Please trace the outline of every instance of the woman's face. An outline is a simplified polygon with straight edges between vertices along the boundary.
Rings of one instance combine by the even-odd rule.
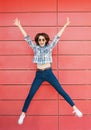
[[[44,36],[40,35],[38,39],[38,42],[41,47],[44,47],[46,43],[46,40]]]

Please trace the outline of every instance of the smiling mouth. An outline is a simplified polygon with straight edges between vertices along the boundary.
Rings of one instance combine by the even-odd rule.
[[[46,45],[43,43],[39,44],[42,45]]]

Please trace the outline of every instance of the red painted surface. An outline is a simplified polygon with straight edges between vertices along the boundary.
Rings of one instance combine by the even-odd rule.
[[[89,0],[79,0],[81,1],[77,0],[76,1],[70,0],[66,1],[68,0],[58,0],[58,10],[61,11],[72,11],[70,12],[75,11],[84,11],[82,12],[87,11],[91,11],[91,7],[90,3],[91,1]]]
[[[14,0],[16,1],[8,0],[0,1],[0,130],[29,130],[27,129],[36,130],[91,130],[91,68],[91,8],[91,0],[75,0],[77,1],[69,0],[49,0],[45,1],[41,0]],[[34,42],[34,37],[36,33],[41,32],[47,32],[52,40],[55,35],[58,31],[64,24],[66,21],[66,17],[69,17],[71,22],[69,26],[64,32],[57,45],[53,51],[53,63],[52,65],[53,71],[65,90],[72,98],[76,104],[84,114],[83,118],[79,118],[75,117],[72,113],[72,109],[69,105],[54,89],[49,83],[45,82],[40,87],[38,91],[34,97],[29,107],[25,121],[23,125],[19,126],[17,123],[24,101],[27,95],[34,77],[36,69],[36,65],[32,63],[33,53],[32,49],[29,46],[24,40],[24,39],[18,28],[13,25],[14,20],[17,16],[20,19],[22,24],[27,32],[31,37]]]
[[[40,116],[35,115],[37,116],[31,116],[33,115],[29,116],[29,114],[26,119],[24,124],[21,126],[17,125],[18,116],[9,116],[3,117],[5,116],[0,116],[0,121],[1,119],[0,126],[1,130],[7,130],[5,129],[9,130],[13,130],[11,129],[16,130],[18,130],[23,129],[21,130],[29,129],[30,129],[30,128],[35,130],[38,129],[42,130],[46,128],[47,126],[48,129],[52,129],[53,130],[58,129],[58,117],[56,116],[44,116],[38,115]]]
[[[7,3],[6,0],[5,0],[2,2],[1,0],[0,5],[1,5],[0,12],[31,12],[29,11],[33,12],[37,12],[41,11],[39,12],[44,11],[56,11],[57,3],[57,1],[56,0],[52,0],[51,2],[51,0],[47,1],[39,0],[35,1],[37,0],[30,1],[32,0],[28,0],[26,3],[26,0],[18,0],[20,1],[16,0],[14,3],[12,0],[7,0]]]

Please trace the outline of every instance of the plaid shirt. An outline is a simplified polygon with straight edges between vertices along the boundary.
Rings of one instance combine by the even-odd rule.
[[[34,51],[34,55],[33,62],[39,64],[52,63],[52,50],[57,43],[60,37],[56,35],[51,43],[43,47],[41,47],[38,45],[34,44],[30,38],[30,37],[28,34],[25,38],[25,42],[26,40],[30,46],[33,50]]]

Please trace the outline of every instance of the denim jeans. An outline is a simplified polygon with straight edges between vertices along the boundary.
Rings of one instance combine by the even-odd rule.
[[[63,95],[63,98],[71,105],[69,106],[74,106],[74,103],[70,97],[64,90],[61,85],[58,81],[54,74],[53,73],[51,68],[44,70],[38,70],[36,71],[36,75],[33,82],[28,95],[26,99],[23,107],[22,112],[26,112],[32,99],[36,92],[39,88],[41,84],[45,81],[49,82],[56,90],[62,97]]]

